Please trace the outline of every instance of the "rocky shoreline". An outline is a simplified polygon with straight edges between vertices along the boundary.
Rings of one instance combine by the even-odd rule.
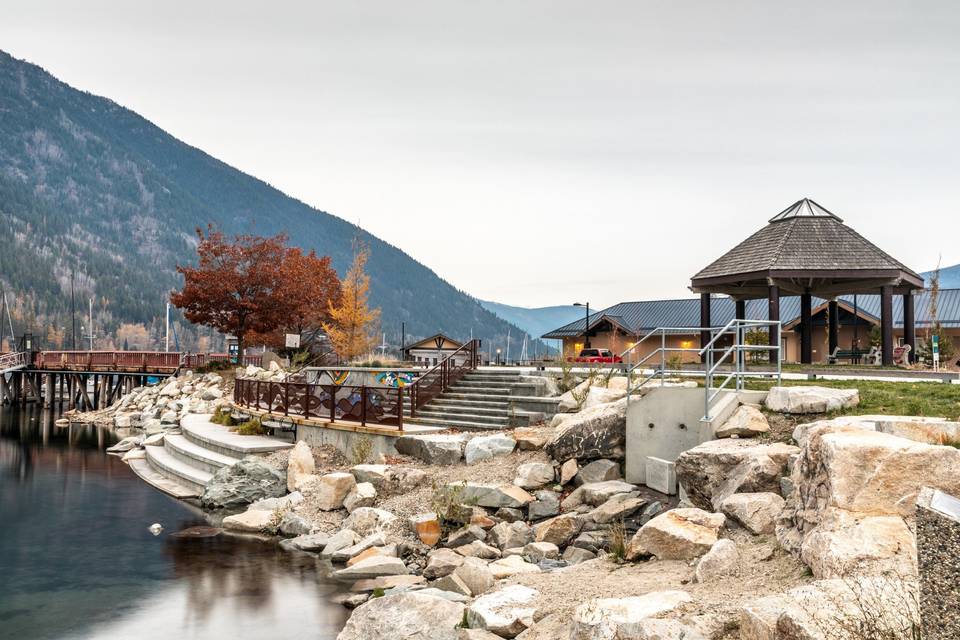
[[[918,612],[910,606],[917,582],[913,507],[922,485],[960,494],[960,450],[930,441],[930,422],[914,430],[910,418],[868,416],[821,419],[827,408],[856,406],[856,391],[797,387],[778,389],[765,407],[742,405],[717,432],[718,437],[683,453],[675,464],[683,502],[623,481],[625,384],[613,377],[604,384],[590,379],[563,396],[566,410],[547,425],[496,432],[403,436],[396,442],[399,455],[373,460],[351,460],[329,447],[312,448],[300,441],[290,450],[244,460],[216,473],[200,499],[206,508],[245,510],[223,517],[222,527],[235,532],[274,536],[287,552],[312,554],[333,564],[332,577],[350,589],[340,600],[354,611],[339,639],[371,638],[554,638],[743,639],[857,637],[829,634],[840,618],[856,618],[856,603],[867,596],[891,612],[879,624],[913,624]],[[790,443],[770,440],[766,416],[772,409],[792,415],[812,415],[815,419],[796,428]],[[181,411],[202,405],[179,398]]]

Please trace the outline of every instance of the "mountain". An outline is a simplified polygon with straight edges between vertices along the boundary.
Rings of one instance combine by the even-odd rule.
[[[940,268],[940,287],[944,289],[951,288],[960,288],[960,264],[947,267]],[[921,274],[925,279],[925,283],[928,288],[931,284],[930,280],[935,271],[929,271]]]
[[[493,312],[501,318],[522,329],[532,336],[538,337],[550,331],[583,317],[586,312],[582,309],[571,305],[530,308],[512,306],[490,301],[480,300],[480,304],[489,311]]]
[[[0,230],[0,276],[21,330],[62,332],[70,323],[71,278],[81,311],[93,297],[97,333],[111,333],[121,322],[142,323],[150,327],[155,345],[168,292],[182,284],[175,266],[195,260],[195,228],[212,223],[228,234],[273,235],[284,231],[293,243],[331,257],[334,267],[342,274],[351,262],[351,241],[357,236],[370,247],[371,302],[382,309],[383,328],[392,344],[399,344],[401,322],[405,322],[408,340],[442,332],[459,339],[473,334],[500,346],[509,330],[515,339],[521,332],[399,249],[336,216],[315,209],[177,139],[135,113],[107,99],[72,88],[40,68],[0,51]],[[187,343],[204,331],[181,325],[180,339]]]

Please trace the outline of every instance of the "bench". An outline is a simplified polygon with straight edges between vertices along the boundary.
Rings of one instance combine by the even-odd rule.
[[[869,360],[875,357],[880,351],[874,346],[870,351],[866,351],[857,349],[850,349],[844,350],[837,347],[832,354],[828,355],[828,364],[836,364],[838,360],[848,360],[853,364],[859,364],[862,358],[867,358]]]

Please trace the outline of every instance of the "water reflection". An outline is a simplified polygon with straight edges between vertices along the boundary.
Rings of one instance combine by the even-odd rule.
[[[94,427],[56,428],[50,412],[5,409],[0,412],[0,576],[0,638],[213,638],[334,638],[347,614],[343,608],[328,602],[334,586],[324,579],[326,567],[311,555],[289,554],[255,539],[224,534],[206,538],[176,537],[177,531],[207,523],[201,512],[145,486],[120,460],[102,451],[114,441],[109,433]],[[154,522],[162,523],[165,531],[157,538],[146,530]]]

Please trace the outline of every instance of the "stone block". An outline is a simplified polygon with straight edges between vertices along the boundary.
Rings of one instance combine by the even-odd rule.
[[[650,488],[668,495],[675,495],[677,492],[677,484],[675,463],[655,457],[647,457],[645,468],[646,477],[645,484]]]

